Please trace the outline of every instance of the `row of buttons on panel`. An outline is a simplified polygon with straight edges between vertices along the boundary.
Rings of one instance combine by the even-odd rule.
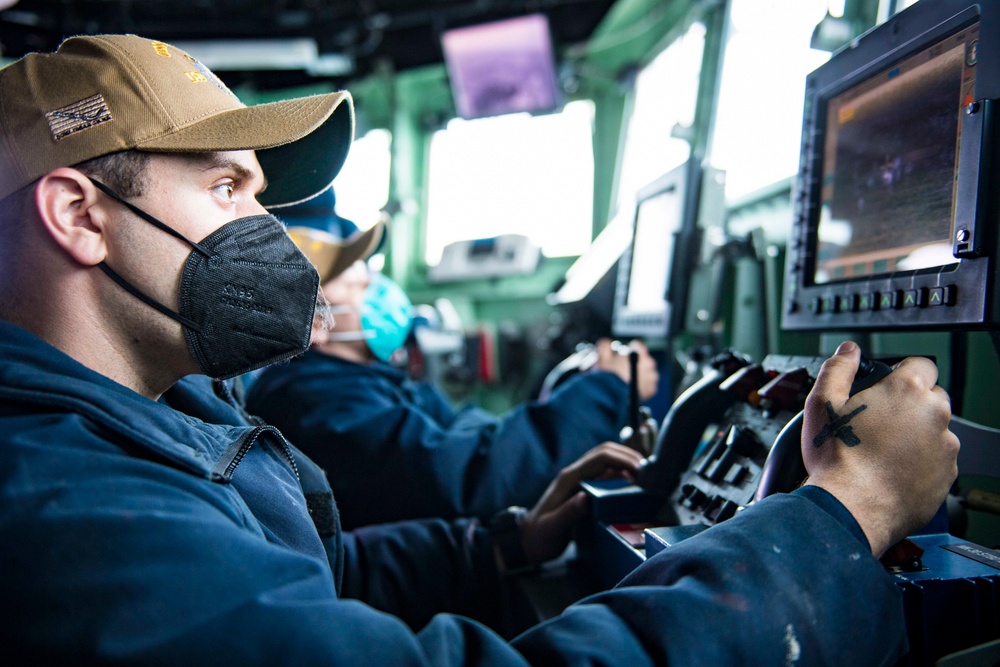
[[[878,310],[891,310],[905,308],[916,308],[955,305],[957,294],[956,285],[926,287],[834,295],[829,295],[813,298],[809,304],[809,310],[814,314],[829,313],[860,312]]]

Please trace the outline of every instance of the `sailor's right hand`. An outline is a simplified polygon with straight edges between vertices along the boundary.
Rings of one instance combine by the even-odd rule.
[[[945,390],[936,385],[939,373],[934,363],[923,357],[909,357],[895,366],[892,373],[870,387],[850,397],[850,391],[860,360],[859,346],[847,341],[824,363],[805,405],[801,447],[810,484],[826,489],[848,508],[863,529],[876,556],[929,522],[944,501],[957,475],[958,438],[948,430],[951,415],[950,400]]]

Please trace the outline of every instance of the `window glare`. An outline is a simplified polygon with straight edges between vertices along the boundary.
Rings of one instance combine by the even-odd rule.
[[[693,124],[705,37],[704,24],[694,23],[685,35],[675,41],[642,69],[636,80],[632,110],[628,123],[617,197],[619,209],[632,207],[637,191],[688,158],[691,149],[687,141],[670,136],[675,125],[688,127]]]
[[[369,229],[380,218],[380,211],[387,204],[390,184],[391,152],[391,134],[388,130],[376,129],[355,140],[350,149],[346,162],[334,182],[337,215],[352,221],[362,230]]]
[[[821,0],[732,0],[730,33],[725,52],[711,159],[712,165],[726,171],[726,195],[728,199],[738,198],[794,175],[798,169],[805,79],[807,74],[828,60],[830,54],[810,48],[810,41],[814,28],[826,14],[829,1]]]
[[[575,101],[567,104],[561,113],[537,116],[518,114],[473,120],[456,119],[432,136],[429,156],[426,234],[426,260],[429,265],[439,263],[444,246],[455,241],[490,237],[510,233],[527,235],[548,256],[579,255],[591,242],[594,168],[593,159],[593,138],[594,107],[591,101]]]

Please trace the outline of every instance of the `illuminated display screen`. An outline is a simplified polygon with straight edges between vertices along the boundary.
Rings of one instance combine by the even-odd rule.
[[[553,111],[560,105],[561,97],[548,21],[544,14],[531,14],[520,17],[449,30],[442,35],[442,46],[457,109],[463,118],[470,119],[519,112]]]
[[[973,101],[979,32],[978,25],[966,29],[829,99],[826,109],[821,200],[815,250],[814,284],[820,284],[904,271],[935,268],[953,264],[952,241],[961,115],[965,106]]]
[[[641,201],[637,210],[626,304],[630,310],[655,312],[665,310],[667,301],[665,296],[673,254],[674,234],[679,231],[682,221],[682,197],[675,187]]]

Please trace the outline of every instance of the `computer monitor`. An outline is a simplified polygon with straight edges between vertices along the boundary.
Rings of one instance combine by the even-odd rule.
[[[619,263],[612,328],[614,336],[666,337],[682,329],[688,288],[688,281],[698,247],[696,217],[702,170],[695,160],[690,160],[658,178],[637,193],[632,228],[631,241]]]
[[[547,17],[541,13],[448,30],[442,34],[442,47],[457,111],[462,118],[471,119],[520,112],[552,112],[562,105],[561,91],[556,73],[554,51]]]
[[[935,0],[914,5],[854,41],[807,77],[800,168],[796,185],[794,217],[787,256],[782,325],[785,330],[985,328],[999,324],[996,296],[996,234],[990,228],[996,212],[996,171],[992,169],[995,104],[1000,91],[999,6],[967,0]]]

